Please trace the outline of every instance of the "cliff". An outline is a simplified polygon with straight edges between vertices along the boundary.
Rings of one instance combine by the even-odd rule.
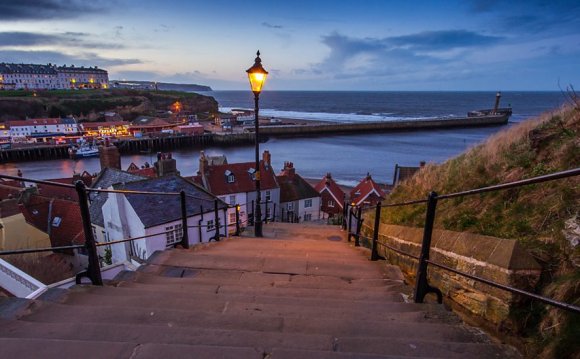
[[[542,277],[536,291],[545,296],[576,305],[580,305],[580,288],[577,284],[580,277],[580,225],[578,217],[580,198],[580,178],[573,177],[560,180],[474,196],[440,201],[437,212],[436,227],[440,229],[458,231],[518,240],[542,265]],[[443,194],[508,182],[579,167],[580,163],[580,104],[575,97],[575,103],[512,127],[492,137],[484,143],[440,165],[429,165],[422,169],[413,177],[396,187],[387,202],[392,203],[422,198],[431,190]],[[519,325],[514,334],[524,338],[528,357],[553,358],[571,357],[580,353],[580,317],[575,315],[534,302],[519,312],[509,313]],[[383,223],[420,227],[424,224],[425,206],[410,206],[384,212],[382,218]]]
[[[141,115],[154,115],[156,111],[163,111],[170,110],[172,105],[177,101],[181,102],[182,110],[190,113],[217,112],[218,108],[218,103],[213,97],[192,93],[173,91],[156,91],[121,89],[112,89],[110,90],[67,90],[45,91],[0,91],[0,121],[30,118],[67,116],[72,115],[89,120],[97,120],[99,112],[110,111],[117,112],[126,120],[130,121]]]

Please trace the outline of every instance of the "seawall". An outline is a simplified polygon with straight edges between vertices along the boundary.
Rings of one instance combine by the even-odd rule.
[[[464,127],[478,127],[503,125],[507,123],[509,116],[505,115],[497,115],[493,116],[473,117],[467,117],[447,119],[437,119],[415,120],[388,121],[346,123],[330,123],[306,125],[290,125],[260,126],[260,136],[305,136],[321,134],[369,133],[398,131],[408,131],[428,129],[439,129]]]

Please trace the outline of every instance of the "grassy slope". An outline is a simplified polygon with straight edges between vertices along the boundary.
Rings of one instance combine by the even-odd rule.
[[[109,90],[80,90],[76,91],[68,90],[40,91],[0,91],[0,114],[4,120],[52,116],[50,117],[64,116],[72,114],[76,116],[105,111],[116,111],[122,113],[127,120],[131,120],[139,115],[154,114],[156,110],[168,110],[173,103],[178,101],[182,103],[184,110],[195,113],[204,112],[217,112],[217,103],[213,98],[195,93],[172,91],[154,91],[119,89],[111,89]]]
[[[566,179],[480,195],[440,201],[438,207],[436,227],[459,231],[465,231],[518,240],[543,264],[544,272],[539,289],[541,294],[580,306],[580,289],[578,285],[580,277],[580,245],[573,249],[566,239],[563,230],[566,225],[578,226],[578,215],[580,199],[580,177]],[[580,167],[580,109],[568,106],[512,127],[492,137],[488,141],[441,165],[428,165],[409,180],[399,185],[389,198],[390,203],[426,197],[427,193],[432,190],[442,194],[518,180],[569,169]],[[541,352],[543,357],[567,357],[573,353],[579,355],[580,315],[568,315],[559,310],[542,308],[539,304],[533,313],[514,313],[520,323],[525,323],[518,334],[528,338],[531,355]],[[383,215],[384,222],[418,226],[422,226],[424,221],[424,205],[386,211]]]

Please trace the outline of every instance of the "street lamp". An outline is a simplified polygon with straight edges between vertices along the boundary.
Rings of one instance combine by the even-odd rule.
[[[259,107],[259,96],[268,73],[261,65],[260,53],[258,50],[254,65],[246,71],[250,82],[252,92],[254,93],[255,107],[255,161],[256,171],[254,175],[256,191],[256,206],[254,216],[254,221],[255,237],[263,237],[262,229],[261,208],[260,172],[259,149],[259,119],[258,115]]]

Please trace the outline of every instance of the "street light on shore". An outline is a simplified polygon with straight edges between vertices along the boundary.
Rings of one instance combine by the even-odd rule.
[[[268,73],[261,65],[260,53],[258,50],[256,59],[255,57],[255,62],[252,67],[247,70],[252,92],[254,93],[255,107],[255,161],[256,171],[254,175],[256,191],[256,207],[254,211],[254,227],[255,231],[254,233],[255,237],[263,237],[262,229],[261,208],[261,195],[260,182],[261,176],[260,171],[259,148],[259,119],[258,115],[259,109],[259,96]]]

